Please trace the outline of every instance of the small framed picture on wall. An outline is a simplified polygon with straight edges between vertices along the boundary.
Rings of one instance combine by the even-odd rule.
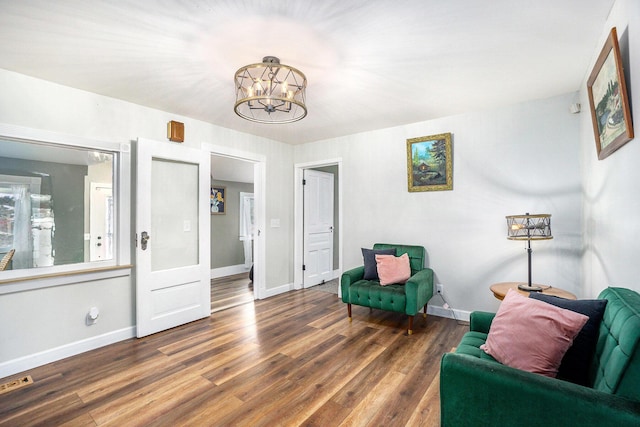
[[[211,214],[222,215],[226,213],[225,207],[226,187],[216,187],[212,186],[210,196],[210,206]]]

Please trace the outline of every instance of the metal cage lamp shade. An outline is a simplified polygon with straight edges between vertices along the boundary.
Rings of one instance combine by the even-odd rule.
[[[265,56],[262,62],[241,67],[235,74],[236,99],[234,110],[237,115],[247,120],[260,123],[290,123],[303,119],[307,114],[307,108],[305,104],[305,95],[307,83],[305,75],[295,68],[281,64],[279,58],[272,56]]]
[[[551,214],[532,214],[527,213],[524,215],[514,215],[506,216],[507,222],[507,229],[508,233],[507,238],[510,240],[523,240],[527,241],[527,245],[526,249],[528,254],[528,283],[518,285],[519,289],[531,292],[541,292],[543,288],[532,284],[532,278],[531,257],[532,251],[530,242],[533,240],[546,240],[553,239],[550,226],[551,218]]]

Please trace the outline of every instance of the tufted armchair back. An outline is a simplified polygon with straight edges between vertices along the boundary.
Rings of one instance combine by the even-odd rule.
[[[594,389],[618,395],[636,401],[640,401],[640,341],[640,294],[630,289],[610,287],[601,292],[599,298],[608,300],[600,327],[596,351],[592,361],[591,374]]]
[[[424,270],[426,252],[424,247],[419,246],[392,244],[377,243],[373,245],[373,249],[396,249],[396,256],[400,256],[405,253],[407,253],[409,257],[410,261],[411,273],[413,275],[419,271]]]

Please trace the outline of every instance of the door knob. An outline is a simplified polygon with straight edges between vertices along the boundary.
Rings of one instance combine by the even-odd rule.
[[[144,231],[141,234],[141,248],[142,250],[146,250],[147,248],[147,243],[150,238],[148,232]]]

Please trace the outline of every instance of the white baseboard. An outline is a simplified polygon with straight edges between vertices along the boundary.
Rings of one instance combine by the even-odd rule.
[[[98,336],[71,343],[41,352],[0,363],[0,379],[9,376],[75,355],[128,339],[136,336],[136,328],[134,326],[114,331]]]
[[[446,308],[442,306],[428,305],[427,308],[427,314],[464,321],[470,321],[470,312],[468,311],[459,310],[450,308]]]
[[[241,265],[236,265],[212,269],[210,270],[211,278],[212,279],[234,275],[248,272],[250,270],[250,266],[248,269],[244,264],[239,264]]]

